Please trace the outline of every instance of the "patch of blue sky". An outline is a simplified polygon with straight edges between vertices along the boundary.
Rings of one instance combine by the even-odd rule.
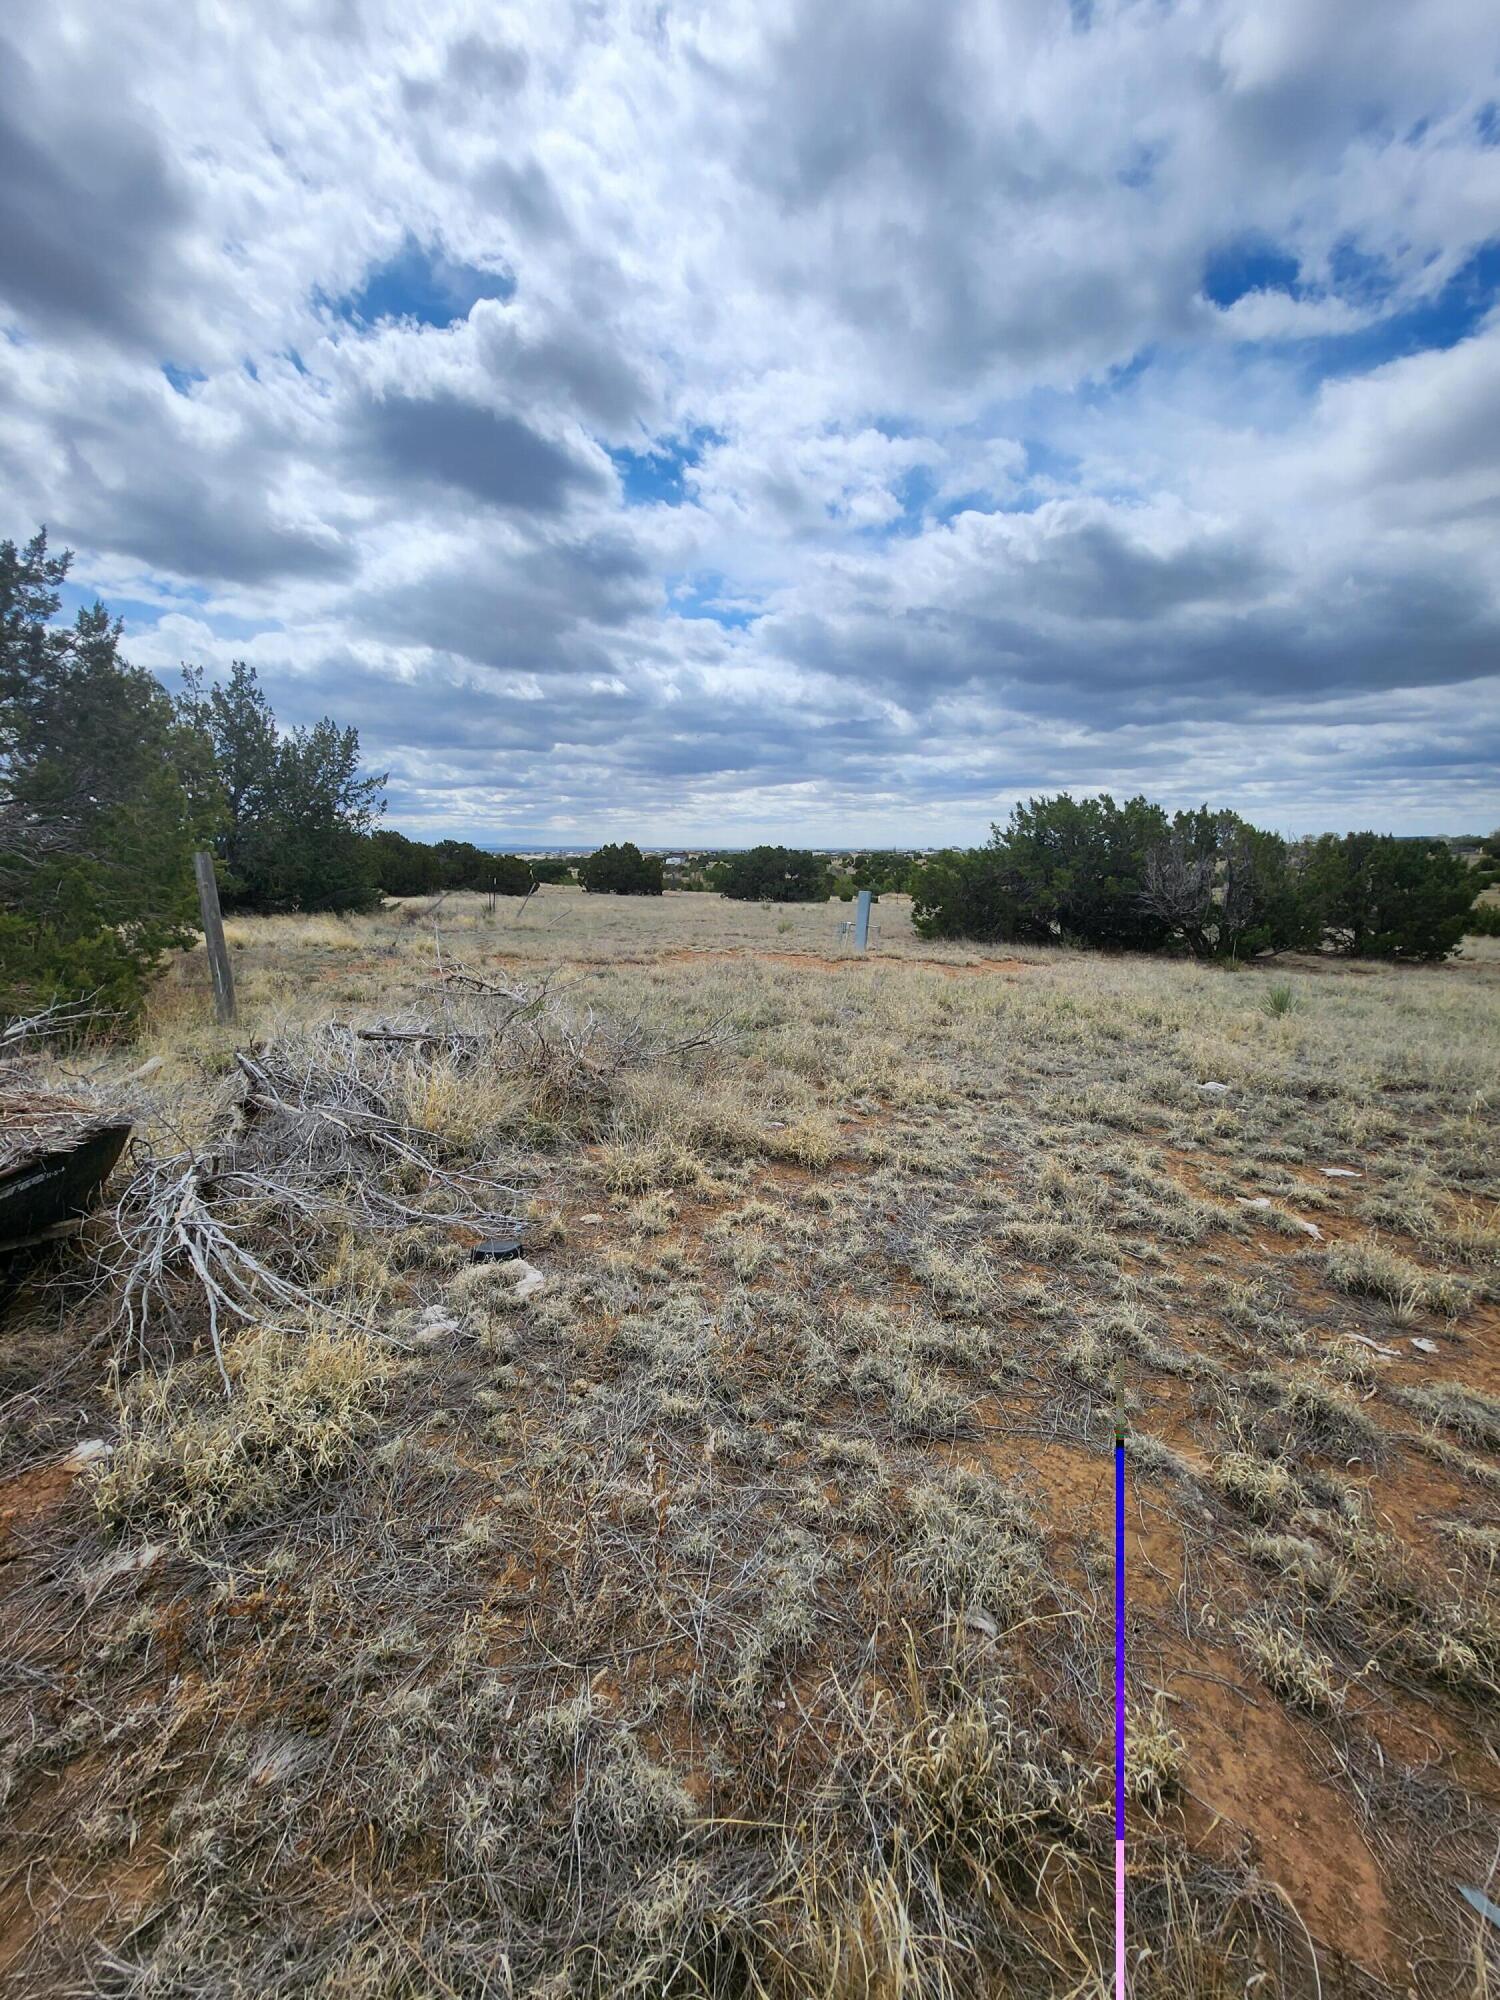
[[[1395,276],[1386,260],[1364,251],[1350,239],[1344,238],[1334,244],[1329,257],[1328,271],[1331,287],[1340,299],[1352,305],[1375,308],[1386,305],[1396,289]]]
[[[1300,268],[1298,259],[1265,237],[1244,236],[1218,246],[1206,259],[1201,291],[1215,305],[1224,310],[1244,296],[1258,291],[1281,290],[1295,297],[1302,295],[1298,287]]]
[[[171,602],[132,598],[105,591],[70,577],[59,589],[60,616],[70,623],[79,610],[92,608],[95,603],[102,601],[112,616],[123,619],[130,628],[137,629],[154,626],[161,617],[174,610],[198,611],[203,603],[202,593],[163,589],[162,598],[171,598]]]
[[[335,299],[316,291],[313,298],[339,319],[351,324],[372,326],[384,320],[405,321],[440,329],[465,319],[477,300],[490,298],[508,301],[517,289],[513,272],[486,270],[457,261],[408,235],[397,254],[369,270],[357,288]]]
[[[1110,366],[1100,374],[1082,383],[1072,399],[1090,407],[1103,405],[1127,393],[1154,369],[1164,357],[1165,351],[1161,344],[1147,341],[1125,360]]]
[[[1082,460],[1078,455],[1063,449],[1040,436],[1026,435],[1021,440],[1026,456],[1024,483],[1028,485],[1044,483],[1051,489],[1076,486],[1082,474]]]
[[[719,571],[699,571],[667,576],[665,580],[669,607],[672,614],[680,618],[709,620],[727,629],[745,629],[761,615],[760,609],[743,597],[726,590],[726,577]]]
[[[82,586],[69,579],[60,586],[57,592],[60,604],[59,619],[71,625],[78,611],[92,608],[101,595],[98,591]],[[48,553],[54,554],[59,553],[56,544],[51,542]]]
[[[721,434],[707,426],[697,426],[680,438],[668,439],[641,449],[605,447],[620,476],[626,505],[637,506],[660,505],[682,506],[688,497],[684,475],[701,461],[704,448],[724,442]]]
[[[1451,348],[1474,332],[1500,301],[1500,236],[1481,246],[1431,297],[1393,313],[1370,329],[1346,337],[1345,348],[1352,351],[1352,366],[1365,368],[1400,355],[1424,350]]]
[[[929,520],[945,526],[962,514],[1025,511],[1031,511],[1040,499],[1022,499],[1013,493],[998,501],[993,494],[982,488],[947,493],[930,508]]]
[[[154,630],[164,617],[174,612],[200,616],[218,638],[238,642],[281,628],[277,620],[249,619],[207,610],[209,593],[201,587],[164,582],[153,586],[158,595],[144,599],[104,591],[70,577],[59,590],[61,620],[70,624],[80,609],[90,609],[97,601],[103,601],[111,616],[124,622],[127,652],[130,634]]]
[[[886,521],[869,524],[858,530],[863,539],[880,542],[917,536],[937,511],[934,505],[938,489],[932,470],[923,464],[909,468],[892,483],[892,491],[900,506],[900,514]]]
[[[192,368],[184,368],[169,361],[164,361],[161,365],[161,372],[175,392],[182,395],[188,395],[194,385],[208,379],[203,371]]]
[[[1027,434],[1020,439],[1025,452],[1025,466],[994,511],[1013,514],[1030,514],[1049,502],[1084,491],[1084,463],[1078,455],[1050,442],[1043,436]],[[1125,502],[1137,497],[1135,490],[1112,492],[1109,497]],[[1099,490],[1090,485],[1089,492]]]
[[[1287,353],[1311,385],[1325,378],[1360,374],[1413,353],[1452,348],[1475,331],[1500,302],[1500,236],[1482,245],[1431,294],[1403,305],[1392,304],[1396,287],[1387,266],[1347,243],[1337,247],[1329,264],[1333,295],[1374,315],[1365,323],[1346,332],[1323,332],[1306,336],[1286,336],[1253,344],[1259,348]],[[1258,287],[1283,290],[1296,299],[1316,296],[1293,282]],[[1215,300],[1227,304],[1244,292],[1234,291],[1232,297]]]
[[[1500,104],[1492,100],[1481,107],[1475,117],[1475,130],[1482,145],[1489,146],[1500,146]]]

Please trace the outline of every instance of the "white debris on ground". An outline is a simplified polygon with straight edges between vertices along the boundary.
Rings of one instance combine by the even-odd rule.
[[[1268,1196],[1253,1197],[1237,1196],[1236,1200],[1242,1205],[1260,1212],[1270,1212],[1274,1210],[1286,1221],[1316,1241],[1323,1241],[1323,1234],[1319,1227],[1309,1220],[1284,1210],[1275,1210],[1275,1206]]]
[[[1413,1348],[1424,1354],[1436,1354],[1440,1351],[1436,1342],[1426,1337],[1412,1337],[1410,1343]]]
[[[462,1332],[459,1321],[442,1305],[432,1305],[425,1309],[419,1318],[418,1325],[412,1337],[417,1345],[424,1347],[434,1346]]]
[[[1207,1095],[1218,1096],[1228,1095],[1231,1087],[1221,1081],[1211,1081],[1199,1082],[1197,1087],[1199,1091]]]
[[[103,1439],[94,1438],[81,1441],[73,1447],[62,1463],[62,1469],[67,1472],[76,1473],[112,1454],[113,1446]]]
[[[1325,1177],[1334,1179],[1363,1177],[1361,1171],[1339,1166],[1324,1166],[1318,1168],[1318,1172]]]
[[[545,1288],[547,1281],[543,1273],[524,1259],[516,1258],[508,1261],[502,1268],[503,1274],[516,1280],[513,1293],[517,1299],[524,1301]]]
[[[90,1604],[106,1586],[129,1575],[143,1575],[155,1568],[167,1552],[166,1544],[158,1542],[148,1542],[114,1551],[101,1562],[82,1568],[78,1574],[78,1582],[86,1603]]]

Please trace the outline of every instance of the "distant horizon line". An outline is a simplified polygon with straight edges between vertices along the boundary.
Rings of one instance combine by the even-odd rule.
[[[935,853],[954,848],[986,845],[986,841],[944,841],[918,844],[896,840],[876,841],[847,840],[832,844],[790,841],[783,838],[728,843],[687,840],[649,843],[636,839],[632,842],[645,855],[690,854],[740,854],[759,846],[782,846],[820,855],[869,852]],[[398,832],[408,839],[432,846],[443,840],[462,841],[487,853],[544,858],[562,858],[586,855],[608,845],[624,843],[633,837],[616,835],[601,839],[546,843],[531,840],[482,838],[455,832],[432,834],[410,833],[395,825],[383,825],[375,830]],[[1393,834],[1398,839],[1437,841],[1461,845],[1482,843],[1490,834],[1472,829],[1460,832],[1422,831]],[[1340,829],[1324,827],[1314,832],[1284,833],[1287,840],[1314,839],[1325,833],[1382,832],[1379,828]]]

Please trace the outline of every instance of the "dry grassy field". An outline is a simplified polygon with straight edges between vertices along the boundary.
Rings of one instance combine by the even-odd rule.
[[[1027,949],[1010,956],[924,944],[888,898],[867,960],[835,938],[844,905],[766,909],[697,896],[607,901],[549,887],[523,912],[461,896],[364,918],[233,921],[240,1026],[213,1026],[201,956],[171,970],[134,1045],[30,1060],[27,1079],[130,1107],[138,1139],[85,1236],[14,1275],[1,1342],[0,1961],[17,1993],[353,1999],[709,1995],[831,2000],[1107,1994],[1112,1969],[1112,1380],[1123,1353],[1129,1394],[1130,1955],[1137,1995],[1487,1995],[1500,1939],[1458,1892],[1499,1888],[1500,1510],[1500,964],[1493,953],[1420,972],[1306,962],[1240,971]],[[470,1251],[514,1217],[540,1286]]]

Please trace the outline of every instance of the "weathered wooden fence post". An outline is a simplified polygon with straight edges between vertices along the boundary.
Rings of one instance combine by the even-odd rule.
[[[237,1019],[233,973],[224,935],[212,853],[201,850],[195,853],[194,861],[200,908],[213,984],[216,1018],[221,1023],[232,1023]]]

